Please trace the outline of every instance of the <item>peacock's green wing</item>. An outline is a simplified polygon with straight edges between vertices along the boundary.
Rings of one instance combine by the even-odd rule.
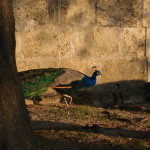
[[[66,71],[66,69],[60,68],[48,68],[50,69],[46,69],[30,70],[22,72],[19,73],[20,78],[22,82],[24,97],[27,98],[31,98],[36,97],[43,93],[47,91],[49,85],[53,83],[57,77],[58,77]]]

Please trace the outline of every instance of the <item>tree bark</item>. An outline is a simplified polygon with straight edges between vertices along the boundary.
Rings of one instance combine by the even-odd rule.
[[[19,80],[16,66],[15,53],[15,24],[13,15],[12,4],[12,0],[0,0],[0,150],[34,150],[35,146],[31,129],[30,121],[28,113],[26,108]]]

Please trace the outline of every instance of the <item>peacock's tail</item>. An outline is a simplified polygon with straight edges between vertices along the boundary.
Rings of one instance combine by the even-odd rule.
[[[48,89],[48,87],[55,79],[56,78],[65,72],[65,69],[61,68],[50,68],[48,69],[31,70],[27,71],[21,72],[19,72],[19,74],[22,84],[24,96],[26,98],[33,99],[31,98],[37,97],[41,94],[47,91]]]

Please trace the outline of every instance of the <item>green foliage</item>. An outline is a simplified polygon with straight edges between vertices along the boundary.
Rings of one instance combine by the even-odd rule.
[[[47,91],[48,87],[55,79],[56,78],[60,75],[65,72],[65,69],[60,68],[56,69],[54,69],[50,68],[52,69],[47,69],[33,70],[22,72],[19,73],[22,83],[24,95],[25,98],[30,98],[30,99],[38,97],[39,95]]]

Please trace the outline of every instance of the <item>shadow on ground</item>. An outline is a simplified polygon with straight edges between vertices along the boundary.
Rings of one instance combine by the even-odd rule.
[[[150,139],[150,131],[143,131],[127,130],[119,128],[106,128],[95,125],[88,127],[90,126],[77,126],[70,124],[62,123],[58,122],[44,121],[34,121],[33,120],[32,125],[35,131],[34,132],[36,136],[37,141],[42,150],[105,150],[130,150],[128,149],[137,150],[149,150],[149,146],[147,146],[147,144]],[[38,127],[36,126],[38,123]]]
[[[127,138],[147,139],[150,139],[150,131],[142,131],[130,130],[119,128],[107,128],[101,127],[97,125],[87,126],[77,126],[72,124],[68,124],[59,122],[45,121],[32,121],[32,126],[34,130],[60,130],[75,131],[92,133],[101,134],[109,136],[119,136]]]
[[[83,96],[84,95],[90,102],[87,103],[90,105],[100,106],[104,107],[111,106],[119,104],[137,104],[150,101],[150,84],[142,80],[125,80],[127,81],[122,81],[107,83],[95,85],[95,86],[88,89],[86,90],[88,91],[81,91],[81,94],[79,95]],[[75,104],[82,104],[85,102],[83,101],[75,101]]]

